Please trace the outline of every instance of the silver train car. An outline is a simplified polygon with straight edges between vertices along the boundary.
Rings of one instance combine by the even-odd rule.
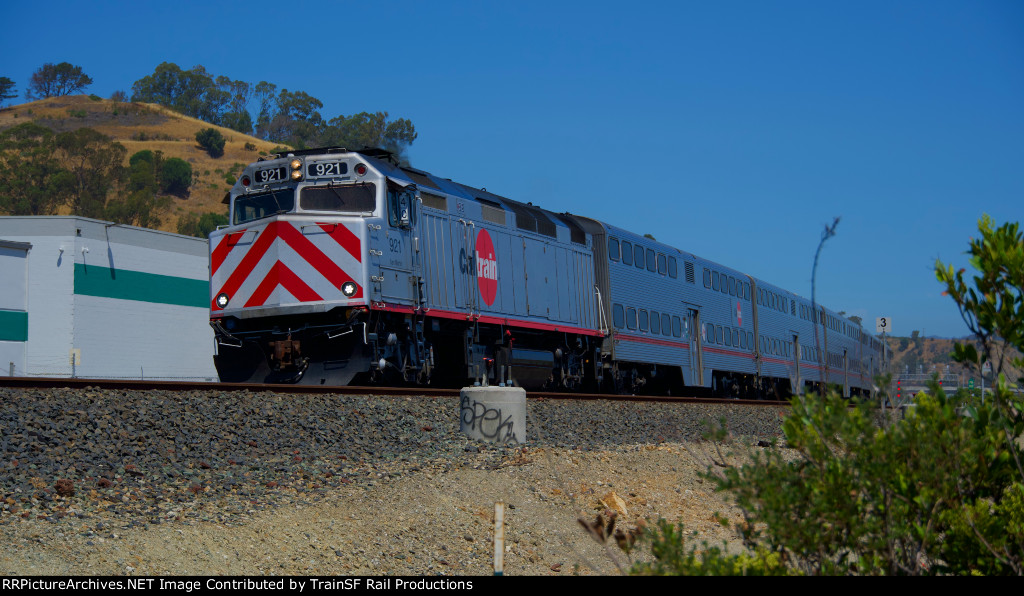
[[[451,386],[487,379],[490,384],[511,383],[528,388],[749,397],[782,397],[799,384],[836,386],[847,396],[869,394],[873,376],[886,367],[890,356],[881,343],[852,321],[769,283],[601,221],[567,213],[555,213],[402,165],[386,150],[325,148],[276,154],[247,166],[224,201],[230,205],[230,224],[210,234],[211,323],[216,335],[215,365],[223,382],[268,382],[337,385],[372,383]]]

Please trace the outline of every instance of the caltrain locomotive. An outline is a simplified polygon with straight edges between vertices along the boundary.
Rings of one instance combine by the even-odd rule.
[[[224,201],[230,205],[230,224],[210,235],[211,323],[215,333],[215,364],[222,382],[267,382],[335,385],[380,383],[459,386],[486,378],[490,384],[512,383],[526,388],[749,397],[785,396],[799,384],[827,384],[841,388],[843,395],[868,394],[874,377],[890,360],[884,344],[854,322],[781,288],[693,254],[585,216],[552,212],[400,164],[393,154],[377,149],[324,148],[271,155],[246,167]]]

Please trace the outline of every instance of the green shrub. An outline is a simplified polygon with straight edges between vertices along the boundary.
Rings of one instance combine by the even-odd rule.
[[[190,164],[179,158],[172,157],[164,160],[161,166],[160,179],[161,189],[164,193],[182,196],[187,195],[192,182],[192,169]]]
[[[982,405],[965,392],[947,396],[935,378],[902,419],[893,420],[893,412],[878,410],[874,400],[851,405],[838,394],[794,396],[783,427],[789,454],[775,448],[752,454],[750,464],[703,475],[733,495],[745,518],[739,529],[749,554],[727,555],[722,549],[687,547],[682,529],[661,520],[645,535],[655,561],[633,566],[633,573],[674,574],[738,574],[783,572],[810,574],[911,575],[936,574],[971,575],[1024,574],[1024,398],[1011,392],[1002,373],[992,395]],[[970,288],[953,268],[936,262],[936,271],[982,348],[980,355],[972,344],[955,346],[954,360],[977,367],[996,357],[993,368],[1001,372],[1006,349],[1024,350],[1024,240],[1016,223],[995,229],[987,216],[980,223],[981,238],[971,241],[969,254],[977,273]],[[878,387],[888,386],[888,378],[875,380]]]
[[[180,218],[177,227],[177,232],[180,234],[198,237],[205,238],[219,226],[228,224],[228,219],[226,215],[211,213],[206,213],[200,216],[193,212],[190,212]]]
[[[195,134],[196,142],[212,157],[216,158],[223,155],[226,141],[222,134],[217,130],[213,128],[207,128]]]

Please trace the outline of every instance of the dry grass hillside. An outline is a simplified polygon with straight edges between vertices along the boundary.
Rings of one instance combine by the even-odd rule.
[[[126,158],[143,149],[162,151],[165,157],[178,157],[190,163],[193,170],[193,181],[189,197],[185,199],[175,197],[168,213],[162,216],[161,230],[176,231],[178,219],[190,211],[200,214],[209,212],[226,213],[222,200],[231,185],[226,182],[228,175],[237,175],[243,167],[278,145],[230,129],[209,124],[154,104],[124,103],[82,95],[50,98],[0,109],[0,131],[30,120],[58,132],[69,131],[84,127],[93,128],[125,146],[127,150]],[[196,132],[212,127],[220,131],[227,141],[221,157],[213,158],[196,143]]]
[[[904,365],[909,368],[908,373],[915,374],[920,371],[926,374],[934,372],[945,373],[947,369],[950,374],[965,374],[964,378],[978,377],[978,372],[962,366],[951,358],[954,343],[968,343],[969,339],[959,339],[896,337],[886,338],[893,352],[893,371],[897,374],[904,372]],[[1012,382],[1024,375],[1024,371],[1010,366],[1008,357],[1005,367],[1007,379]],[[1011,357],[1020,357],[1020,354],[1014,353]]]

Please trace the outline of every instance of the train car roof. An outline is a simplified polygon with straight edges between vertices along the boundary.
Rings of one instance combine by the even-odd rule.
[[[558,213],[536,206],[529,202],[523,203],[488,191],[484,188],[476,188],[441,177],[400,163],[395,153],[384,149],[365,147],[359,150],[349,150],[336,147],[281,152],[281,157],[287,154],[302,155],[348,152],[359,153],[387,177],[409,184],[415,184],[421,192],[437,192],[500,208],[515,215],[517,228],[556,238],[556,227],[568,228],[574,242],[585,243],[585,234],[595,235],[601,230],[653,243],[666,248],[665,252],[675,251],[681,256],[713,265],[723,270],[750,277],[761,287],[770,288],[786,295],[790,298],[804,301],[810,305],[810,299],[786,289],[728,266],[718,263],[656,240],[652,240],[634,232],[589,217],[575,215],[567,212]],[[863,326],[818,303],[818,308],[825,308],[826,312],[866,331]]]

